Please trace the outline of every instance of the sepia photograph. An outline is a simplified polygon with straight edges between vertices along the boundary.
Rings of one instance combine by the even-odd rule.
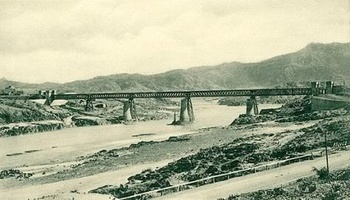
[[[268,200],[350,200],[350,0],[0,0],[0,200]]]

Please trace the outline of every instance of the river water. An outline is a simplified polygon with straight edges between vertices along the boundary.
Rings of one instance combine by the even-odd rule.
[[[172,122],[172,119],[155,121],[139,122],[128,125],[121,124],[113,125],[72,128],[55,131],[38,133],[4,138],[0,138],[0,169],[12,168],[22,166],[40,165],[67,162],[75,159],[76,157],[96,152],[103,149],[111,149],[129,145],[140,141],[159,140],[164,140],[171,136],[191,133],[200,128],[218,126],[227,126],[236,118],[241,114],[245,113],[245,106],[232,107],[226,106],[222,106],[198,100],[193,100],[194,110],[196,120],[194,124],[182,126],[176,126],[166,125]],[[275,108],[281,105],[261,104],[258,109],[269,108]],[[152,134],[143,136],[134,137],[139,134]],[[6,154],[12,154],[17,153],[20,155],[8,156]],[[30,151],[38,150],[34,152]]]

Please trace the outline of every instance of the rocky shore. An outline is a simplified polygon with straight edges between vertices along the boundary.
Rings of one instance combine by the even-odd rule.
[[[328,136],[329,146],[332,150],[345,150],[350,143],[350,138],[348,134],[350,130],[350,119],[347,117],[330,121],[326,120],[320,122],[313,126],[293,131],[289,131],[267,134],[260,134],[244,137],[237,138],[231,142],[220,145],[202,149],[197,153],[182,158],[170,163],[163,167],[154,170],[148,169],[129,177],[127,183],[121,185],[111,186],[103,186],[90,191],[94,193],[109,194],[119,198],[172,186],[180,183],[193,181],[216,175],[223,174],[234,171],[245,169],[280,160],[284,160],[316,151],[320,151],[324,143],[324,133],[331,131],[333,133]],[[147,145],[152,145],[152,143],[147,143]]]
[[[328,139],[328,146],[334,150],[346,150],[350,142],[350,138],[348,134],[350,130],[350,125],[349,110],[345,108],[329,111],[323,111],[311,112],[310,107],[310,102],[308,98],[304,99],[284,105],[281,108],[267,111],[261,111],[266,114],[255,116],[250,116],[242,115],[231,124],[232,127],[238,127],[251,124],[258,124],[262,122],[273,122],[277,123],[292,122],[303,122],[321,120],[312,126],[293,131],[289,131],[267,134],[262,133],[238,138],[220,145],[215,145],[208,148],[202,149],[191,155],[179,159],[163,167],[154,170],[148,169],[129,177],[127,183],[113,186],[109,185],[103,186],[90,191],[94,193],[108,194],[120,198],[175,185],[180,183],[193,181],[212,176],[256,166],[266,163],[295,157],[316,151],[321,151],[324,144],[324,134],[329,134]],[[153,143],[147,143],[147,145],[153,145]]]
[[[261,110],[259,115],[255,116],[251,115],[242,114],[231,123],[231,125],[243,125],[252,124],[270,121],[279,122],[279,123],[286,122],[303,122],[313,120],[318,120],[328,118],[336,117],[344,115],[349,112],[350,108],[346,107],[333,110],[329,110],[313,111],[311,109],[311,100],[309,96],[304,97],[306,98],[290,101],[279,108],[275,109],[265,109]]]
[[[110,101],[111,106],[106,108],[96,109],[87,113],[81,104],[76,101],[69,102],[65,104],[57,106],[45,106],[34,102],[28,101],[27,102],[19,101],[0,100],[0,137],[13,136],[48,131],[58,130],[63,128],[89,126],[105,125],[112,124],[118,124],[123,123],[122,110],[122,105],[120,102]],[[152,101],[147,100],[139,102],[138,111],[139,109],[138,118],[139,121],[144,121],[166,119],[170,118],[172,115],[171,109],[161,109],[157,104],[164,107],[168,105],[174,105],[174,102],[162,100]]]
[[[65,127],[64,123],[61,121],[52,120],[48,121],[31,122],[13,123],[5,125],[1,125],[0,128],[0,137],[10,136],[14,136],[32,133],[36,133],[40,132],[49,131],[59,130]]]
[[[27,179],[32,176],[33,176],[33,173],[25,173],[19,170],[15,169],[10,169],[8,170],[2,170],[0,173],[0,179],[14,178],[17,179]]]

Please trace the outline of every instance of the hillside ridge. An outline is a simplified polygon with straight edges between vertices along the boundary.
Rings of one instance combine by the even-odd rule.
[[[259,62],[251,63],[228,62],[213,66],[207,66],[193,67],[186,69],[178,69],[172,70],[162,73],[150,75],[144,75],[136,73],[130,74],[124,73],[105,76],[98,76],[91,79],[74,81],[61,84],[55,83],[30,84],[7,80],[6,78],[0,78],[0,89],[10,85],[20,88],[33,90],[44,89],[55,89],[61,92],[101,92],[136,91],[153,91],[176,90],[211,89],[232,89],[258,87],[268,87],[280,85],[290,82],[303,82],[319,80],[350,81],[350,43],[330,43],[326,44],[318,43],[311,43],[298,51],[291,53],[276,56]]]

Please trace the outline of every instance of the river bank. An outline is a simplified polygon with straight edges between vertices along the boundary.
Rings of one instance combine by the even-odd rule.
[[[314,121],[314,125],[302,127],[292,130],[272,132],[261,129],[256,132],[247,127],[248,131],[254,133],[248,134],[244,131],[246,134],[228,138],[221,138],[226,142],[208,145],[209,147],[202,146],[199,150],[195,150],[191,153],[171,163],[164,167],[154,170],[145,170],[128,178],[128,181],[124,185],[102,186],[90,191],[94,193],[111,194],[118,198],[126,197],[145,192],[172,186],[180,183],[189,182],[213,176],[254,167],[268,163],[291,158],[307,154],[316,151],[320,151],[323,144],[323,133],[318,130],[319,125],[328,131],[335,127],[340,127],[337,131],[328,137],[329,146],[334,150],[344,150],[344,147],[350,144],[350,140],[344,140],[350,128],[347,124],[350,122],[349,118],[345,118],[329,121]],[[181,142],[183,146],[193,146],[188,142]],[[190,140],[194,140],[194,135],[190,135],[192,136]],[[149,144],[154,148],[157,147],[153,144]],[[261,124],[265,128],[270,126]],[[226,130],[225,134],[229,134],[229,130]],[[102,160],[108,160],[102,156]],[[172,146],[169,143],[166,147]],[[206,141],[210,140],[210,138],[206,138]]]
[[[173,136],[168,139],[164,140],[149,142],[139,142],[123,148],[106,150],[102,150],[83,157],[76,157],[76,161],[75,165],[66,164],[66,167],[60,167],[52,168],[58,164],[48,165],[36,170],[34,176],[28,179],[20,181],[13,179],[2,180],[3,186],[2,190],[8,194],[12,191],[18,193],[13,196],[19,195],[27,198],[42,197],[33,193],[26,196],[19,193],[22,189],[28,192],[27,187],[34,187],[47,192],[42,195],[62,195],[56,191],[67,183],[75,183],[74,185],[70,185],[69,190],[64,191],[65,200],[75,196],[79,199],[84,199],[84,197],[89,195],[87,192],[105,184],[112,184],[120,185],[126,182],[128,177],[145,170],[164,166],[181,158],[198,153],[202,149],[209,148],[217,145],[221,145],[239,138],[255,135],[268,134],[273,134],[281,131],[283,132],[308,127],[314,123],[300,125],[284,124],[279,125],[271,124],[234,128],[230,127],[207,128],[201,129],[197,132],[190,135],[175,138]],[[118,172],[123,174],[123,170],[135,166],[139,166],[147,164],[147,166],[141,167],[129,174],[125,174],[125,178],[117,180]],[[98,174],[109,174],[114,173],[116,178],[110,178],[102,180]],[[22,167],[19,169],[26,173],[33,172],[33,165]],[[89,187],[79,188],[87,183],[82,182],[82,186],[78,183],[81,178],[81,181],[87,180],[91,183]],[[44,199],[53,199],[51,196]],[[164,163],[162,165],[156,164],[160,162]],[[95,177],[91,180],[85,178]],[[146,138],[151,136],[140,136]],[[52,188],[52,183],[56,186]],[[74,194],[70,192],[76,190]]]
[[[79,196],[82,200],[86,196],[91,196],[87,192],[101,187],[105,185],[114,185],[114,189],[121,184],[125,184],[134,179],[127,177],[143,177],[142,171],[152,174],[159,174],[159,169],[168,165],[176,166],[176,162],[192,160],[197,161],[198,155],[208,155],[207,163],[200,161],[202,167],[200,171],[204,172],[208,170],[211,162],[217,163],[213,166],[221,166],[221,161],[225,161],[224,154],[218,153],[223,149],[228,147],[233,151],[238,151],[237,146],[229,143],[239,144],[243,141],[250,143],[247,147],[255,146],[253,153],[258,149],[264,155],[270,155],[262,162],[268,162],[274,159],[278,159],[302,153],[304,148],[295,147],[294,140],[310,141],[310,138],[306,139],[300,136],[311,136],[314,131],[314,125],[320,123],[322,119],[315,120],[309,119],[303,122],[279,122],[273,121],[259,122],[251,124],[226,126],[245,111],[245,107],[229,107],[210,104],[195,104],[198,123],[187,126],[166,126],[166,121],[142,122],[128,126],[120,125],[95,126],[60,130],[53,134],[49,132],[32,135],[25,135],[21,137],[9,137],[2,141],[7,144],[11,141],[20,147],[16,152],[24,152],[31,149],[36,151],[31,154],[23,154],[16,156],[3,156],[2,169],[19,169],[24,173],[34,172],[33,177],[20,181],[11,178],[0,180],[3,184],[1,189],[7,193],[25,191],[30,186],[47,190],[40,195],[55,195],[43,199],[52,199],[60,195],[55,188],[48,189],[54,184],[58,188],[66,183],[86,178],[93,178],[97,184],[92,184],[87,188],[81,189],[79,184],[71,185],[72,190],[64,191],[63,200]],[[139,166],[146,164],[151,167],[139,168],[122,180],[110,179],[102,180],[98,178],[99,174],[117,173],[134,166]],[[237,162],[237,167],[248,167],[256,161],[256,154],[247,155],[248,157],[242,157],[241,161]],[[182,177],[172,173],[170,168],[171,175],[169,180],[172,184],[189,180],[187,175]],[[339,116],[332,117],[325,115],[326,122],[332,118],[339,120]],[[276,155],[266,152],[269,148],[273,152],[280,152]],[[33,192],[28,198],[40,197]],[[28,140],[22,137],[27,137],[34,145],[28,145]],[[38,146],[40,140],[49,142]],[[1,155],[10,151],[1,149]],[[211,161],[211,158],[223,158],[218,160]],[[198,173],[199,177],[205,177],[205,174]],[[275,149],[283,149],[283,152],[272,150]],[[194,174],[188,170],[188,175]],[[318,145],[311,145],[318,149]],[[220,127],[211,127],[215,124]],[[315,143],[320,139],[317,136]],[[310,144],[304,144],[307,148]],[[21,138],[24,144],[22,147]],[[203,128],[206,123],[207,127]]]
[[[50,131],[59,130],[65,127],[64,122],[55,120],[51,120],[47,121],[27,122],[16,123],[12,123],[4,125],[0,125],[0,137],[16,136],[25,134],[42,132],[46,131]]]
[[[103,101],[104,105],[108,105],[108,107],[96,108],[93,110],[88,112],[84,110],[84,106],[77,101],[53,102],[52,106],[46,106],[41,104],[44,102],[24,101],[20,101],[0,100],[0,137],[4,137],[21,135],[48,131],[59,130],[65,128],[103,125],[120,124],[124,122],[123,117],[123,106],[121,102],[105,100]],[[137,121],[144,121],[168,119],[172,117],[174,112],[176,103],[168,100],[163,100],[142,100],[138,102],[138,112]]]
[[[213,144],[207,148],[202,148],[198,151],[173,162],[164,167],[154,170],[145,170],[128,178],[127,183],[113,186],[107,185],[89,191],[95,193],[108,194],[120,198],[131,196],[144,193],[140,198],[149,198],[154,197],[146,193],[153,190],[157,190],[170,187],[178,184],[200,180],[213,176],[230,173],[231,172],[257,166],[269,162],[288,159],[315,151],[318,151],[322,146],[323,142],[322,135],[329,131],[333,132],[329,139],[329,145],[335,149],[340,150],[347,150],[346,146],[350,143],[350,138],[346,135],[350,129],[349,124],[350,120],[347,116],[350,114],[348,109],[339,110],[326,114],[321,113],[315,117],[302,117],[311,111],[307,109],[311,103],[307,99],[303,99],[300,104],[298,103],[287,104],[277,111],[266,116],[274,116],[277,114],[280,118],[274,123],[281,123],[289,120],[280,120],[284,117],[295,116],[298,121],[311,121],[323,119],[329,120],[316,122],[314,125],[292,131],[264,134],[246,136],[242,136],[232,140],[226,139],[224,144]],[[288,115],[283,114],[285,107],[294,109],[293,113],[287,111]],[[237,123],[237,119],[231,124],[234,128],[237,124],[239,126],[243,123]],[[259,121],[253,121],[247,124],[259,124],[265,126]],[[272,117],[267,117],[266,121],[272,121],[277,118]],[[245,118],[253,116],[242,116]],[[188,140],[194,139],[192,138],[185,138]],[[166,191],[171,193],[172,191]]]

